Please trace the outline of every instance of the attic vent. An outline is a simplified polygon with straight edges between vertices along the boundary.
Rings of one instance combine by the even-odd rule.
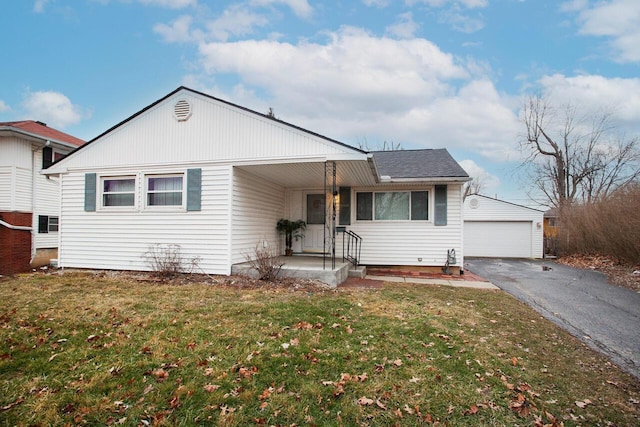
[[[479,200],[476,198],[472,198],[469,202],[469,204],[472,209],[476,209],[479,205]]]
[[[190,103],[186,99],[178,100],[174,106],[174,117],[179,121],[186,121],[190,116],[192,112],[192,108]]]

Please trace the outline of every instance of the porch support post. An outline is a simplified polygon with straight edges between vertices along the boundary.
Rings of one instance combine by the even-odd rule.
[[[331,200],[331,206],[330,225],[326,223],[326,211],[325,214],[325,222],[323,230],[323,270],[326,269],[327,239],[327,237],[330,237],[330,245],[332,266],[332,270],[335,269],[335,250],[336,228],[336,197],[337,193],[336,174],[336,163],[332,161],[326,161],[324,169],[324,186],[325,202],[326,200],[326,196],[330,194]],[[329,234],[327,232],[327,225],[330,227]]]
[[[326,212],[326,208],[325,206],[324,220],[325,224],[323,226],[323,270],[327,269],[326,268]],[[325,161],[324,170],[324,190],[325,204],[326,206],[327,184],[327,169],[328,163],[329,162]]]

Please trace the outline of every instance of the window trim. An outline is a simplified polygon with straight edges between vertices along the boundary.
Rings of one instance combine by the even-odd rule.
[[[354,205],[356,222],[395,222],[418,223],[433,223],[433,195],[433,188],[427,189],[403,190],[366,191],[355,191],[355,201]],[[409,219],[376,219],[375,203],[376,197],[376,193],[409,193],[408,201]],[[427,192],[427,219],[412,219],[412,192]],[[358,213],[358,195],[364,193],[371,193],[371,219],[359,219],[357,215]]]
[[[42,234],[57,233],[59,232],[59,216],[38,215],[38,234]],[[55,221],[55,224],[51,223]],[[53,226],[56,229],[52,229]]]
[[[121,211],[131,211],[137,209],[137,196],[138,178],[136,174],[124,174],[122,175],[103,175],[98,177],[99,187],[98,192],[99,206],[100,210]],[[133,180],[134,185],[132,191],[122,192],[104,192],[104,185],[105,181],[111,181],[109,180],[116,181]],[[113,194],[133,194],[133,205],[117,206],[105,205],[104,200],[105,193],[106,195]]]
[[[186,210],[187,196],[187,177],[185,172],[177,172],[173,173],[150,173],[144,174],[144,191],[143,195],[144,199],[144,208],[150,210]],[[149,182],[150,178],[181,178],[181,190],[167,191],[153,191],[152,194],[163,193],[181,193],[181,204],[177,205],[153,205],[149,204]]]

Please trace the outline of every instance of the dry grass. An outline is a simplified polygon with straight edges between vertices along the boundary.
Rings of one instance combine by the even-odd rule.
[[[640,264],[640,198],[640,183],[619,189],[607,198],[595,202],[572,206],[563,210],[560,214],[560,219],[558,239],[558,252],[563,255],[577,254],[588,255],[604,255],[625,263],[636,265]]]
[[[306,284],[293,291],[281,286],[258,287],[234,286],[235,278],[221,279],[217,285],[179,281],[180,285],[149,281],[133,276],[68,273],[60,275],[31,275],[0,281],[3,302],[0,306],[0,425],[120,424],[125,425],[493,425],[637,425],[640,421],[640,383],[522,304],[502,292],[452,288],[388,284],[379,289],[331,291]]]

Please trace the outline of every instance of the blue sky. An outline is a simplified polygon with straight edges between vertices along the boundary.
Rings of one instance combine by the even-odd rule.
[[[620,133],[640,135],[640,1],[634,0],[403,0],[356,0],[352,1],[272,0],[218,1],[199,0],[23,0],[4,3],[0,21],[3,61],[0,71],[0,121],[35,119],[88,141],[183,84],[263,113],[272,107],[278,118],[349,144],[377,149],[387,140],[406,148],[447,148],[471,175],[481,176],[486,194],[529,206],[527,183],[518,171],[522,158],[517,146],[524,128],[517,117],[526,97],[534,93],[545,94],[558,105],[570,103],[585,111],[613,108]]]

